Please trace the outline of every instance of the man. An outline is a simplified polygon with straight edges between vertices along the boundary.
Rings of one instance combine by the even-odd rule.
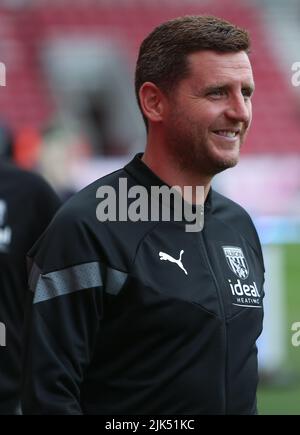
[[[34,292],[31,325],[28,336],[23,403],[26,413],[87,414],[256,414],[257,358],[256,340],[261,331],[264,270],[260,244],[250,217],[240,206],[213,191],[210,186],[212,177],[217,173],[237,163],[240,149],[251,121],[251,97],[254,86],[251,67],[248,56],[249,40],[247,32],[215,17],[193,16],[175,19],[159,26],[142,42],[136,68],[136,92],[147,127],[147,144],[144,156],[138,155],[124,168],[97,181],[80,192],[63,207],[46,233],[30,254],[34,262],[29,285]],[[149,191],[154,186],[205,186],[204,229],[198,232],[186,232],[185,221],[124,220],[122,205],[118,210],[118,218],[102,222],[100,198],[104,189],[108,196],[112,190],[120,201],[124,199],[120,181],[125,180],[133,198],[134,189],[143,186]]]
[[[22,340],[24,311],[27,285],[26,254],[31,247],[48,225],[59,205],[59,200],[53,191],[40,177],[17,168],[4,159],[0,161],[0,414],[15,414],[20,413]]]

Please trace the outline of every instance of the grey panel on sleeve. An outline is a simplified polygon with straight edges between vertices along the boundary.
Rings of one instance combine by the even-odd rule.
[[[39,267],[38,267],[36,263],[32,262],[30,266],[30,272],[28,281],[29,289],[33,292],[35,291],[37,284],[41,275],[41,271]]]
[[[35,289],[34,303],[42,302],[60,296],[66,295],[80,290],[103,286],[99,263],[95,262],[89,263],[78,265],[65,269],[53,272],[39,276]]]
[[[113,295],[117,295],[120,291],[124,284],[128,275],[127,273],[116,270],[111,268],[107,268],[107,276],[105,288],[106,293]]]

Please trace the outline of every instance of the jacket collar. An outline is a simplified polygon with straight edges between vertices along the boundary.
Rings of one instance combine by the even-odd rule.
[[[126,172],[130,174],[138,183],[144,186],[148,189],[152,186],[166,186],[171,187],[158,177],[142,160],[143,153],[138,153],[124,168]],[[210,188],[204,204],[205,209],[205,213],[207,213],[211,210],[212,204],[212,196],[213,192],[212,188]]]

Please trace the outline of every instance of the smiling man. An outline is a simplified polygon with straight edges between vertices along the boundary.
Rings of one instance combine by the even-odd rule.
[[[245,52],[231,53],[220,53],[212,51],[204,51],[191,54],[187,58],[190,74],[180,82],[170,99],[170,112],[165,119],[167,135],[167,141],[170,145],[176,161],[198,174],[213,176],[218,172],[235,165],[238,160],[240,147],[244,140],[251,121],[251,103],[250,99],[254,87],[251,67],[248,56]],[[144,84],[144,89],[140,89],[143,100],[147,105],[147,84]],[[187,146],[187,151],[181,159],[183,146]]]
[[[252,116],[251,98],[254,88],[254,82],[248,53],[250,41],[246,32],[211,17],[186,17],[161,26],[158,31],[160,35],[160,47],[155,37],[155,31],[142,45],[138,62],[136,80],[136,90],[139,95],[139,102],[148,127],[148,145],[142,159],[153,171],[171,185],[176,184],[182,179],[183,184],[193,184],[204,185],[208,193],[211,178],[219,172],[235,165],[238,161],[240,149],[250,125]],[[151,60],[154,56],[156,68],[150,70]],[[199,32],[203,32],[203,40],[199,39]],[[173,40],[169,41],[172,32]]]
[[[262,329],[264,268],[260,244],[250,217],[241,207],[213,190],[210,183],[214,175],[236,164],[251,121],[251,97],[254,85],[249,56],[249,38],[247,32],[221,19],[204,16],[187,16],[166,22],[155,29],[142,43],[136,67],[136,92],[147,130],[146,149],[123,168],[95,182],[73,197],[59,212],[47,232],[30,253],[33,261],[30,283],[33,294],[32,313],[27,334],[27,362],[25,370],[23,405],[25,413],[83,414],[256,414],[257,362],[256,341]],[[203,230],[195,233],[185,231],[185,221],[101,221],[97,212],[97,192],[104,186],[114,191],[116,200],[120,195],[118,188],[120,179],[125,179],[129,189],[144,186],[150,193],[152,186],[204,187],[205,204],[197,211],[205,216]]]

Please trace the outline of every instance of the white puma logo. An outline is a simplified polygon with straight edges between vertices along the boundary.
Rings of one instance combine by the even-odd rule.
[[[167,254],[163,252],[159,252],[160,260],[165,260],[176,263],[184,272],[187,276],[188,274],[188,273],[184,267],[181,260],[182,256],[184,252],[184,250],[181,250],[180,252],[180,256],[178,260],[174,258],[168,254]]]

